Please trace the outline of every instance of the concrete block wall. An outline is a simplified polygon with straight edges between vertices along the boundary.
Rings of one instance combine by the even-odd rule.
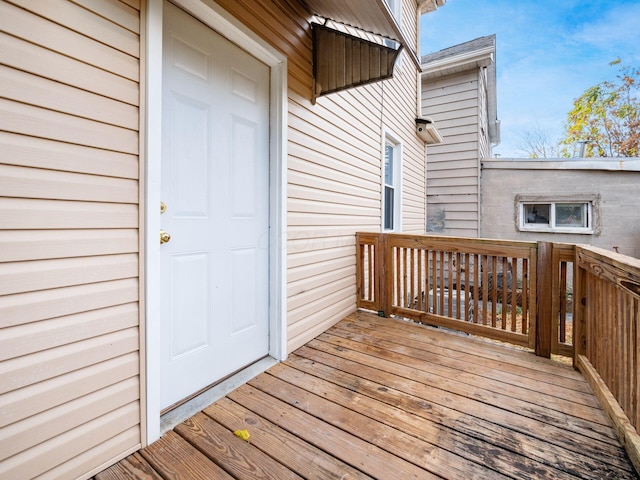
[[[481,237],[518,240],[563,242],[586,244],[613,251],[615,246],[623,254],[640,258],[640,159],[595,161],[589,160],[553,160],[485,159],[482,164],[481,183]],[[594,234],[582,234],[523,232],[518,229],[518,199],[522,197],[532,198],[536,196],[566,201],[593,198]]]

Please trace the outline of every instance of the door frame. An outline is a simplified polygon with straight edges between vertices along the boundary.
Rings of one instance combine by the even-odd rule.
[[[162,104],[162,58],[163,0],[147,0],[143,37],[146,41],[141,72],[144,95],[141,102],[142,134],[140,197],[141,238],[140,301],[142,444],[147,445],[160,438],[160,378],[160,340],[161,336],[160,307],[160,245],[158,235],[160,227]],[[287,59],[212,0],[170,0],[175,4],[270,67],[270,138],[269,195],[270,199],[269,292],[269,355],[279,361],[286,359],[286,264],[287,122]]]

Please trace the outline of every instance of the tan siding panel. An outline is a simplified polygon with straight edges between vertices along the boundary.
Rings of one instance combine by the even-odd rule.
[[[93,311],[25,324],[4,329],[0,344],[0,361],[72,343],[96,336],[110,333],[138,325],[138,319],[139,313],[137,303],[132,303]]]
[[[119,0],[123,3],[139,11],[141,10],[141,0]]]
[[[101,282],[136,277],[138,273],[138,254],[125,254],[123,255],[111,255],[91,257],[81,257],[68,259],[37,260],[30,262],[20,262],[0,264],[0,275],[3,279],[0,289],[0,295],[4,295],[57,288],[76,285]]]
[[[54,229],[107,228],[134,228],[138,226],[138,205],[47,200],[4,198],[0,198],[0,229]]]
[[[429,180],[429,187],[434,188],[443,187],[449,185],[453,186],[464,185],[478,185],[478,181],[477,177],[473,176],[452,176],[454,177],[437,178],[433,178]]]
[[[64,172],[57,172],[41,169],[29,168],[0,164],[0,190],[5,197],[14,197],[90,201],[94,202],[137,203],[138,199],[138,184],[137,180],[122,179]]]
[[[357,205],[348,205],[309,200],[305,200],[290,198],[288,202],[288,212],[301,212],[321,214],[328,214],[344,216],[378,216],[380,212],[379,206],[368,207]]]
[[[458,102],[477,101],[477,89],[467,89],[455,93],[451,92],[447,88],[445,96],[445,91],[442,91],[440,96],[429,96],[427,99],[429,105],[429,109],[437,109],[442,106],[448,109],[450,105]]]
[[[139,80],[139,64],[136,58],[62,27],[41,17],[32,14],[20,8],[4,3],[0,3],[0,30],[6,33],[34,44],[39,45],[69,57],[75,58],[86,63],[135,81]]]
[[[327,214],[315,214],[307,212],[289,212],[287,216],[288,225],[295,226],[299,225],[320,227],[325,226],[349,226],[356,229],[364,225],[369,225],[379,220],[377,213],[368,217],[361,217],[350,215],[344,215],[338,216]]]
[[[298,281],[290,282],[288,285],[288,290],[289,298],[294,298],[298,295],[302,294],[310,289],[318,288],[341,280],[350,276],[354,282],[355,280],[355,271],[353,266],[349,266],[339,269],[335,269],[320,275],[305,278]]]
[[[357,205],[361,207],[380,209],[380,200],[379,196],[355,196],[344,194],[337,195],[335,192],[329,192],[307,185],[298,185],[291,183],[288,187],[288,191],[290,199],[310,200],[320,202],[325,202],[333,204],[346,205]]]
[[[137,351],[81,369],[10,392],[0,397],[0,411],[4,412],[0,418],[0,428],[38,414],[81,397],[126,380],[139,374],[139,357]]]
[[[87,466],[97,466],[88,475],[96,474],[102,471],[117,461],[140,449],[142,446],[139,441],[142,433],[139,425],[136,425],[124,431],[79,454],[68,461],[50,470],[42,476],[42,480],[48,480],[72,478],[81,478],[87,476]]]
[[[131,328],[123,331],[116,332],[57,348],[47,350],[23,357],[20,357],[5,361],[0,364],[0,393],[4,393],[55,377],[72,371],[138,350],[138,328]]]
[[[37,475],[55,467],[125,431],[137,425],[139,420],[139,412],[140,406],[138,402],[134,402],[97,418],[46,442],[41,443],[28,450],[10,458],[0,465],[0,478],[33,478]]]
[[[441,128],[440,124],[437,125],[438,129],[443,136],[451,137],[459,135],[473,134],[477,134],[477,124],[470,120],[468,123],[461,125],[445,128]]]
[[[356,309],[355,304],[355,278],[352,292],[346,292],[347,296],[343,298],[336,297],[335,295],[327,300],[324,307],[317,306],[316,311],[312,314],[308,314],[308,310],[299,312],[302,315],[295,315],[289,314],[289,333],[288,347],[291,351],[301,346],[309,340],[308,336],[312,338],[322,333]]]
[[[470,109],[450,114],[447,112],[440,114],[431,115],[438,128],[446,132],[448,128],[473,125],[477,130],[477,109]]]
[[[88,10],[94,12],[99,16],[103,17],[135,33],[140,33],[139,8],[135,9],[118,0],[104,0],[97,2],[94,0],[71,0],[75,3],[82,6]]]
[[[430,156],[429,159],[428,170],[430,175],[434,172],[450,170],[466,169],[470,169],[472,168],[477,170],[478,166],[477,158],[470,158],[459,160],[449,160],[435,156]]]
[[[0,430],[0,461],[29,448],[33,438],[38,438],[39,442],[43,442],[63,433],[71,428],[75,428],[98,416],[104,415],[125,405],[130,404],[138,399],[140,388],[138,377],[133,377],[125,381],[115,384],[108,387],[46,411]]]
[[[327,155],[342,155],[346,154],[354,157],[354,160],[371,159],[374,155],[377,159],[380,149],[380,145],[373,143],[368,143],[345,136],[343,131],[337,130],[329,125],[322,125],[320,121],[320,126],[307,123],[293,114],[290,115],[290,140],[294,143],[305,145],[317,151],[325,153]],[[303,137],[305,141],[298,141]]]
[[[8,0],[12,3],[86,36],[124,52],[134,57],[139,57],[139,38],[137,34],[123,28],[110,21],[106,21],[98,17],[93,13],[66,0]]]
[[[465,179],[464,182],[468,182],[467,178],[472,178],[475,184],[477,184],[477,167],[472,167],[468,168],[464,168],[444,170],[437,170],[429,169],[429,185],[438,185],[437,180],[442,180],[449,179],[455,182],[455,179]]]
[[[300,172],[292,170],[288,172],[288,179],[290,184],[300,186],[298,187],[316,188],[320,190],[353,196],[359,198],[366,198],[375,200],[379,200],[381,195],[378,181],[375,184],[375,188],[362,188],[362,186],[356,186],[338,182],[311,175],[305,172]]]
[[[0,129],[21,134],[57,140],[71,143],[127,153],[138,154],[138,135],[136,131],[114,126],[44,109],[7,100],[0,99]]]
[[[456,149],[452,149],[452,152],[446,152],[443,156],[444,158],[440,161],[456,161],[474,159],[478,160],[477,150],[475,149],[463,151],[456,151]],[[441,152],[433,152],[433,155],[439,154]],[[428,162],[432,162],[432,157],[430,157]]]
[[[445,194],[470,195],[477,194],[478,189],[477,184],[467,185],[457,185],[433,186],[429,183],[429,190],[430,194],[437,195]]]
[[[0,33],[0,63],[69,85],[73,86],[133,105],[138,105],[140,96],[137,83],[112,73],[51,51],[44,48],[5,34]]]
[[[346,238],[342,242],[347,244],[343,246],[334,239],[329,240],[325,243],[329,244],[334,242],[339,245],[334,248],[318,249],[320,241],[316,242],[316,249],[304,251],[295,251],[293,246],[294,242],[289,242],[290,252],[287,263],[289,268],[293,268],[340,258],[352,258],[354,250],[354,241],[350,241]]]
[[[323,310],[326,305],[338,305],[346,300],[352,299],[356,292],[356,288],[354,279],[352,276],[352,281],[350,286],[340,291],[334,292],[329,294],[324,297],[320,297],[298,308],[290,309],[288,313],[288,317],[290,321],[297,322],[311,318],[319,312]],[[295,332],[295,327],[293,327],[291,332]]]
[[[309,289],[301,293],[288,298],[288,310],[294,310],[298,309],[306,305],[316,302],[318,299],[322,299],[341,291],[350,290],[353,286],[354,279],[352,273],[342,278],[338,279],[314,289]]]
[[[17,101],[68,114],[134,130],[138,128],[138,111],[137,107],[88,92],[37,76],[0,65],[0,89],[3,93],[3,97]]]
[[[60,258],[80,257],[94,255],[107,255],[137,252],[139,247],[139,237],[136,229],[116,229],[112,230],[0,230],[0,262],[13,262],[25,260],[34,260]]]
[[[329,179],[336,178],[341,178],[342,183],[362,183],[362,181],[379,183],[380,177],[380,170],[375,166],[360,162],[360,165],[352,165],[353,158],[348,159],[349,155],[339,154],[332,158],[324,156],[305,147],[291,142],[289,151],[290,157],[289,169],[299,171]]]
[[[71,314],[138,301],[138,279],[126,279],[95,284],[91,284],[0,297],[0,328],[38,321]]]
[[[137,179],[139,174],[138,157],[134,155],[120,153],[64,143],[5,132],[0,132],[0,149],[3,154],[2,163],[40,168],[52,170],[67,171],[114,177]]]
[[[430,205],[436,207],[445,207],[447,211],[471,212],[475,212],[477,208],[477,195],[454,196],[450,195],[431,196],[431,194],[428,198]]]
[[[478,158],[478,141],[473,141],[471,142],[460,143],[454,144],[444,144],[438,145],[434,147],[432,153],[442,155],[442,154],[470,152],[470,158]]]
[[[331,258],[326,261],[303,265],[298,267],[290,268],[287,274],[287,281],[291,283],[305,279],[322,275],[326,272],[331,272],[339,270],[346,267],[355,268],[355,256],[351,257],[343,257]],[[355,274],[355,269],[353,273]]]
[[[0,229],[0,434],[0,478],[85,478],[91,470],[141,446],[139,294],[139,194],[138,175],[140,74],[139,11],[117,0],[92,0],[84,6],[64,0],[10,0],[0,3]]]
[[[302,238],[292,239],[287,242],[288,260],[288,266],[296,266],[295,255],[303,253],[311,253],[316,252],[320,255],[326,249],[354,248],[355,244],[355,235],[346,235],[344,236],[332,236],[321,238]]]

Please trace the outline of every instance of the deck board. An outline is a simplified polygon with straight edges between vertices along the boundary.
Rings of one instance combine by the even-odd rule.
[[[96,480],[143,479],[167,478],[304,479],[370,480],[375,479],[489,479],[518,478],[541,479],[639,479],[584,378],[570,367],[512,348],[424,326],[357,312],[291,354],[288,360],[268,370],[164,435],[162,439],[96,476]],[[232,433],[246,428],[252,436],[246,442]]]

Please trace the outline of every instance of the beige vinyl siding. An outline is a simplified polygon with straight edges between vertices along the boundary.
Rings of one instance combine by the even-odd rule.
[[[73,478],[85,476],[97,467],[116,460],[141,446],[141,405],[139,300],[139,158],[140,4],[135,1],[97,0],[72,2],[64,0],[4,0],[0,2],[0,188],[0,422],[0,478]]]
[[[355,231],[381,231],[381,194],[382,132],[384,126],[402,138],[403,150],[403,224],[405,230],[424,233],[425,219],[424,148],[415,133],[417,72],[412,60],[403,53],[402,65],[394,79],[319,98],[314,106],[311,102],[312,78],[312,52],[309,13],[297,2],[282,0],[263,2],[255,0],[225,0],[218,3],[288,57],[288,159],[287,244],[288,350],[292,351],[325,330],[355,309]],[[416,3],[408,0],[403,3],[402,27],[408,38],[416,39]]]
[[[477,237],[479,230],[479,151],[487,147],[481,144],[481,125],[479,119],[483,114],[486,124],[486,98],[481,95],[478,70],[469,70],[427,81],[423,80],[422,93],[422,104],[423,114],[432,117],[444,139],[444,144],[428,146],[427,177],[427,211],[429,219],[429,230],[435,233],[458,236]]]

